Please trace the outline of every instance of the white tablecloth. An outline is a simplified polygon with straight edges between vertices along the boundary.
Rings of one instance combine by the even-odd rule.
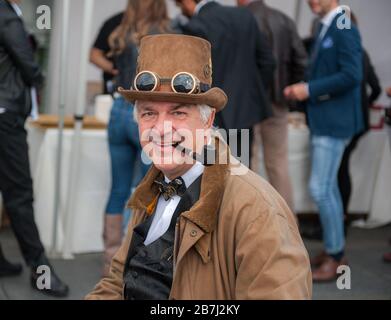
[[[105,130],[82,130],[82,152],[80,160],[80,174],[78,184],[74,231],[72,239],[64,239],[64,203],[66,196],[69,172],[72,130],[65,130],[64,139],[61,204],[61,217],[58,227],[59,233],[56,247],[61,251],[64,246],[65,241],[71,241],[72,253],[98,252],[103,250],[102,235],[104,208],[109,194],[110,180],[110,170],[107,140],[107,134]],[[391,221],[391,199],[389,190],[391,190],[391,154],[386,131],[373,131],[366,135],[360,142],[351,159],[351,171],[353,178],[353,191],[350,211],[360,213],[370,212],[369,223],[364,226],[374,226],[383,225]],[[29,128],[30,153],[34,180],[36,219],[44,245],[50,249],[51,244],[55,183],[55,165],[57,146],[57,129],[50,129],[45,131],[35,128]],[[308,145],[309,139],[308,130],[289,128],[289,154],[290,172],[293,180],[295,207],[297,212],[315,212],[316,208],[311,200],[307,190],[307,183],[309,176],[310,161]]]
[[[80,167],[77,188],[76,208],[72,239],[64,239],[65,229],[65,202],[67,198],[71,150],[73,130],[64,130],[62,173],[60,216],[58,225],[57,252],[63,253],[65,241],[71,241],[70,244],[72,253],[98,252],[103,250],[102,236],[104,212],[111,182],[109,156],[107,140],[107,132],[103,130],[83,130],[81,137],[82,150],[79,162]],[[58,137],[58,129],[45,130],[29,127],[30,157],[34,181],[35,203],[35,217],[42,240],[47,249],[51,249],[52,241],[55,183],[55,171]]]
[[[359,223],[358,225],[364,227],[375,227],[384,225],[391,222],[391,198],[390,194],[391,186],[391,153],[387,130],[375,131],[368,132],[361,140],[352,155],[350,164],[352,180],[352,195],[349,208],[349,213],[369,213],[369,220],[365,223]],[[289,168],[293,186],[294,195],[295,211],[301,213],[317,212],[316,207],[312,201],[307,188],[310,172],[309,133],[308,128],[298,129],[290,127],[289,132]],[[260,165],[260,174],[267,178],[263,165]],[[262,164],[262,150],[260,150],[259,156]]]

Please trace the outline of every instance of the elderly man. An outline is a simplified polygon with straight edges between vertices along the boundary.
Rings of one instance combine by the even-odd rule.
[[[131,90],[118,89],[129,101],[136,101],[135,116],[139,124],[140,138],[145,152],[153,161],[152,167],[131,198],[129,205],[134,211],[126,239],[112,261],[110,275],[99,283],[86,299],[309,299],[312,292],[309,258],[298,231],[293,215],[284,201],[272,187],[232,157],[228,147],[212,127],[215,114],[223,109],[227,101],[225,93],[219,88],[211,88],[212,78],[211,53],[210,43],[200,38],[180,35],[156,35],[142,38],[138,63],[138,71]]]

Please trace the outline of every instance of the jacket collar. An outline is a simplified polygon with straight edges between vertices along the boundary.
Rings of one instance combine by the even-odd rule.
[[[196,15],[200,12],[203,7],[211,2],[213,2],[216,0],[203,0],[201,1],[196,5],[194,14]]]
[[[181,215],[186,218],[201,228],[204,232],[209,233],[214,230],[217,222],[219,208],[223,195],[225,187],[226,179],[229,173],[229,169],[230,153],[229,148],[221,138],[216,137],[216,160],[220,160],[224,159],[224,163],[218,163],[211,166],[206,166],[202,177],[200,194],[200,198],[189,211]],[[154,182],[155,178],[164,176],[153,164],[143,180],[136,189],[128,203],[128,207],[137,210],[143,211],[151,215],[156,206],[159,193],[157,186]]]
[[[15,3],[11,2],[9,4],[13,10],[17,15],[18,17],[22,17],[22,15],[23,15],[21,10],[19,6]]]
[[[201,3],[197,4],[200,5],[196,10],[194,16],[196,16],[202,13],[209,8],[220,5],[216,0],[208,0],[204,3],[199,2]]]
[[[341,6],[339,6],[332,10],[324,16],[321,20],[321,22],[324,26],[329,27],[330,27],[334,20],[342,11]]]
[[[327,30],[320,40],[315,39],[312,50],[317,50],[316,54],[312,59],[312,63],[311,61],[308,70],[310,76],[320,62],[319,56],[320,58],[324,52],[324,50],[321,50],[322,45],[324,40],[333,35],[336,29],[337,31],[337,20],[341,15],[342,14],[337,14],[334,18],[332,22],[328,28],[327,26]]]

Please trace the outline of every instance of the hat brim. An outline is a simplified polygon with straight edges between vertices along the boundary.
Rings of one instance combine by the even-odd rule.
[[[188,94],[171,92],[157,91],[145,92],[147,91],[126,90],[120,87],[118,91],[124,98],[133,103],[138,100],[148,101],[163,102],[169,102],[191,104],[205,104],[216,109],[216,112],[223,110],[226,105],[228,100],[227,96],[224,91],[219,88],[215,87],[211,89],[204,93],[198,94]]]

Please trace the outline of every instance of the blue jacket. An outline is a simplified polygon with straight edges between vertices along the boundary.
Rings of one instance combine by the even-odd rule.
[[[358,29],[352,24],[350,29],[338,29],[337,24],[340,15],[338,15],[333,22],[319,44],[315,41],[313,50],[315,50],[308,71],[308,78],[310,97],[307,103],[307,109],[309,126],[312,134],[323,136],[328,136],[340,138],[350,138],[362,131],[364,127],[363,116],[361,108],[361,82],[363,77],[362,54],[361,38]]]

